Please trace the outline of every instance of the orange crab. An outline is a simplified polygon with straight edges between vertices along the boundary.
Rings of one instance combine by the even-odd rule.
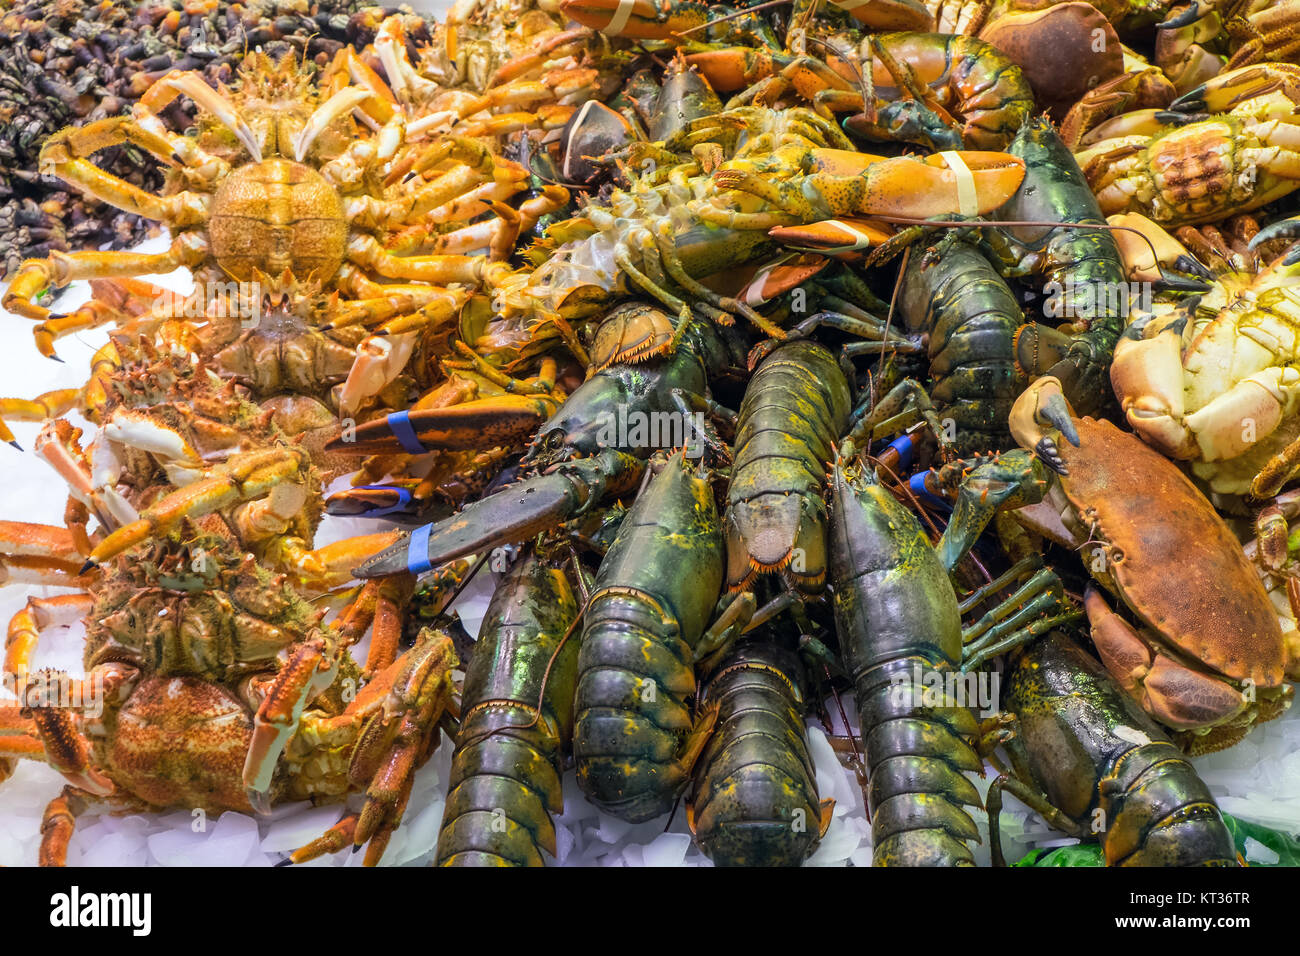
[[[63,602],[62,608],[88,611],[84,680],[74,681],[56,672],[27,672],[24,655],[10,654],[8,674],[24,705],[0,707],[0,756],[44,759],[70,782],[48,806],[42,826],[41,865],[63,865],[78,811],[97,801],[121,810],[181,807],[208,811],[266,812],[273,800],[339,800],[352,790],[367,792],[364,810],[294,856],[297,860],[371,840],[366,863],[375,864],[401,818],[412,775],[438,743],[438,726],[451,701],[451,670],[458,664],[449,636],[425,630],[412,648],[366,683],[346,649],[369,624],[365,613],[347,615],[327,626],[282,575],[272,576],[232,543],[190,527],[114,562],[98,586],[98,597]],[[11,637],[33,631],[50,607],[29,608],[11,627]]]

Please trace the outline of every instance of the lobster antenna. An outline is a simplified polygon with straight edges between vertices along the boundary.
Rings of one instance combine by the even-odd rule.
[[[1136,234],[1150,249],[1154,262],[1159,268],[1159,257],[1151,240],[1136,227],[1103,223],[1066,223],[1031,220],[1009,220],[1005,221],[973,220],[927,220],[908,217],[880,215],[872,218],[895,224],[949,228],[972,227],[1060,227],[1112,231],[1127,231]]]
[[[725,22],[745,16],[761,10],[792,3],[794,0],[765,0],[767,1],[706,22],[697,26],[673,33],[675,36],[682,37],[717,24]]]

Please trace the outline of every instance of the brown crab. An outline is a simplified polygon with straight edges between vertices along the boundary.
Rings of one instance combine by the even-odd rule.
[[[1113,611],[1095,588],[1084,598],[1098,655],[1115,678],[1150,714],[1184,735],[1184,743],[1193,754],[1220,749],[1240,740],[1253,723],[1275,718],[1289,705],[1293,690],[1283,682],[1300,676],[1300,632],[1284,632],[1258,572],[1223,519],[1179,468],[1134,436],[1105,421],[1074,417],[1055,378],[1045,377],[1035,382],[1012,407],[1011,433],[1058,475],[1045,500],[1018,513],[1024,523],[1053,541],[1081,550],[1092,576],[1116,596],[1137,620],[1136,626]]]

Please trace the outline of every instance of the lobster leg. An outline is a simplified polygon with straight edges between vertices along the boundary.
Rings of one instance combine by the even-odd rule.
[[[1014,777],[1002,774],[990,786],[985,801],[988,816],[991,860],[994,867],[1007,867],[1002,847],[1000,823],[1004,791],[1009,792],[1028,807],[1043,816],[1049,824],[1062,832],[1079,839],[1086,839],[1089,834],[1049,801],[1045,795]]]
[[[1041,567],[1041,559],[1038,568],[1016,592],[987,613],[973,625],[963,630],[963,652],[962,669],[968,672],[980,667],[989,660],[1033,639],[1055,627],[1081,618],[1084,614],[1069,602],[1054,571]],[[981,591],[993,593],[1015,580],[1034,565],[1031,558],[1021,562],[1000,579]]]

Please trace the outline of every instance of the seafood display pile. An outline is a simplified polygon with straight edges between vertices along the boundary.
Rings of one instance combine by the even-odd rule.
[[[1300,719],[1289,713],[1300,658],[1300,390],[1300,3],[871,0],[712,4],[689,0],[461,0],[436,11],[300,2],[3,5],[0,251],[9,261],[0,414],[12,489],[0,521],[0,606],[7,623],[0,698],[0,864],[856,865],[1292,865],[1300,848]]]

